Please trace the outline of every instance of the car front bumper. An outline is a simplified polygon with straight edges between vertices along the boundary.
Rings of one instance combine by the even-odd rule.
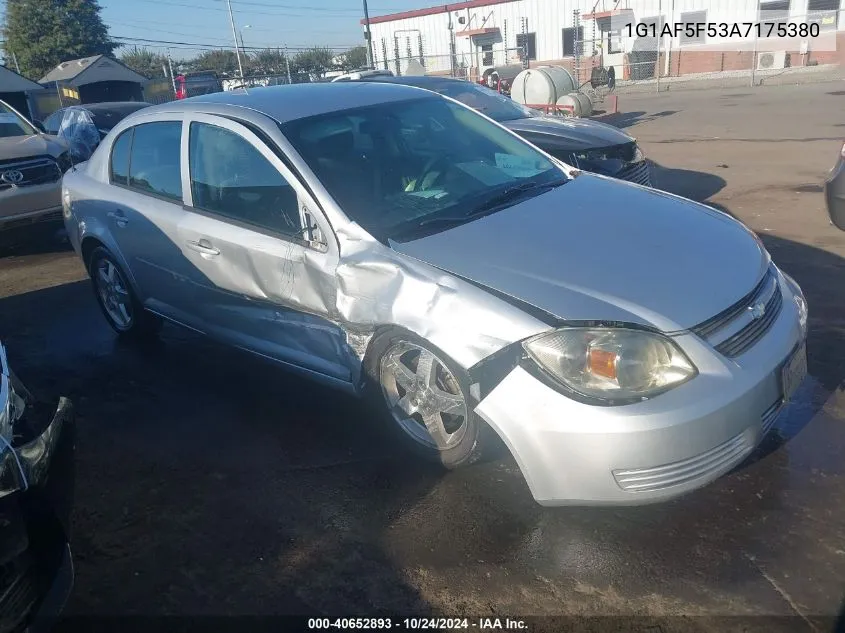
[[[0,498],[0,632],[13,631],[46,632],[54,625],[69,596],[73,583],[73,568],[68,539],[74,488],[75,432],[74,410],[70,401],[62,398],[56,407],[41,403],[27,411],[27,426],[33,432],[15,447],[26,484],[18,491]]]
[[[751,453],[774,422],[784,402],[779,373],[787,360],[803,347],[806,335],[801,326],[792,288],[782,279],[783,308],[767,333],[752,348],[734,360],[718,355],[707,342],[688,332],[674,338],[698,368],[700,374],[687,383],[647,401],[626,406],[604,407],[580,403],[545,385],[520,366],[515,367],[479,403],[475,411],[498,433],[514,455],[535,499],[542,505],[639,505],[667,500],[704,486],[732,469]]]
[[[7,229],[36,222],[52,220],[61,221],[61,179],[55,182],[39,185],[16,187],[0,191],[0,230]]]

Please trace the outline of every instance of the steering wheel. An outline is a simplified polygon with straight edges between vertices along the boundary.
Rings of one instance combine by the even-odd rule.
[[[449,159],[451,155],[447,154],[448,155],[437,155],[428,160],[421,171],[419,176],[415,182],[414,191],[424,191],[432,188],[434,184],[440,181],[445,172],[441,170],[437,174],[430,182],[426,183],[425,189],[421,188],[427,175],[438,170],[434,169]]]

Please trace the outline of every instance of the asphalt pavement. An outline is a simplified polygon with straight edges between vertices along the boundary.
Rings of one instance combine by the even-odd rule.
[[[507,457],[450,474],[410,461],[367,422],[357,402],[169,325],[158,343],[137,347],[119,342],[103,320],[79,261],[48,231],[0,252],[0,333],[17,373],[37,391],[71,396],[79,409],[77,501],[72,539],[78,579],[67,614],[78,615],[417,614],[489,616],[568,615],[584,626],[596,615],[624,616],[623,629],[658,631],[680,626],[711,630],[831,631],[842,609],[845,592],[845,403],[841,389],[845,375],[845,235],[827,224],[819,187],[845,136],[845,83],[620,97],[618,124],[637,136],[654,164],[658,186],[732,212],[761,234],[776,262],[803,286],[810,306],[809,366],[811,375],[772,433],[749,461],[707,488],[670,503],[637,508],[542,508],[535,504],[514,462]],[[757,616],[744,620],[713,620],[695,616]]]

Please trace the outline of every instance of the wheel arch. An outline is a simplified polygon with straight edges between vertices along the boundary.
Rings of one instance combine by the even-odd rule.
[[[120,252],[118,248],[102,235],[97,233],[88,233],[82,237],[80,244],[80,254],[86,270],[90,277],[91,273],[91,258],[95,250],[99,247],[104,248],[117,262],[120,266],[122,271],[127,278],[137,296],[141,296],[137,283],[131,270],[127,262]]]

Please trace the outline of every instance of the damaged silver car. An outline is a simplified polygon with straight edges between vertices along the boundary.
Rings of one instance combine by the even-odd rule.
[[[67,233],[88,270],[107,322],[122,335],[149,335],[164,318],[366,398],[407,446],[452,468],[476,461],[499,435],[515,457],[537,502],[545,504],[638,504],[668,499],[709,483],[741,462],[757,445],[805,376],[807,308],[799,286],[776,267],[757,236],[727,215],[679,197],[570,168],[492,120],[451,99],[413,87],[376,83],[339,82],[217,93],[146,109],[117,124],[88,162],[65,175],[63,197]]]

